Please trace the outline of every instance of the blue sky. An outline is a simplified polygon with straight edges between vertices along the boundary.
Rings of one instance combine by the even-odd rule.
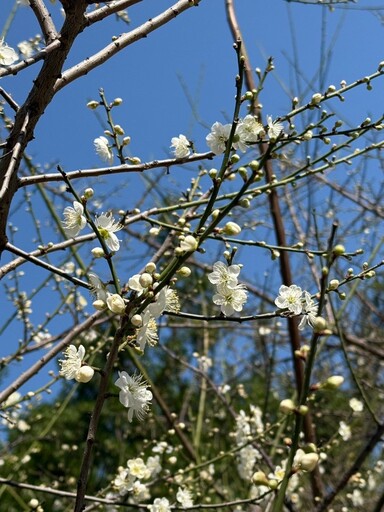
[[[183,13],[170,23],[126,49],[101,67],[59,92],[36,129],[35,139],[28,148],[29,155],[43,166],[51,167],[59,163],[66,171],[100,166],[100,161],[94,152],[93,140],[102,134],[102,127],[92,111],[85,107],[90,99],[98,99],[98,90],[102,86],[108,99],[123,97],[123,105],[113,112],[115,122],[121,124],[132,139],[130,152],[144,161],[168,157],[171,138],[182,132],[194,141],[198,151],[206,151],[205,137],[214,121],[223,122],[231,116],[235,91],[236,58],[226,20],[223,0],[202,0],[200,6]],[[290,109],[291,97],[303,93],[303,103],[319,90],[320,83],[338,85],[343,79],[349,82],[375,71],[379,62],[383,59],[383,27],[377,11],[362,9],[376,4],[368,1],[352,4],[349,9],[337,8],[332,12],[323,7],[279,0],[238,0],[236,4],[239,21],[253,66],[263,69],[269,56],[274,56],[275,72],[269,77],[261,99],[265,113],[277,117]],[[111,41],[111,37],[136,26],[159,13],[172,3],[164,0],[142,2],[130,9],[131,27],[110,19],[87,30],[80,36],[65,67],[70,66],[93,54]],[[362,89],[349,94],[349,101],[332,105],[346,122],[361,122],[369,113],[374,117],[381,115],[384,97],[382,80],[378,80],[370,94]],[[39,30],[29,9],[20,6],[5,41],[14,48],[20,41],[34,36]],[[1,84],[21,105],[39,64],[15,77],[2,79]],[[22,227],[17,235],[17,241],[22,248],[32,248],[29,232],[29,221],[22,212],[14,213],[13,221]],[[129,208],[133,190],[137,183],[130,176],[126,188],[112,197],[109,206]],[[2,0],[0,28],[4,25],[14,1]],[[0,356],[9,352],[3,348],[8,337],[18,337],[17,327],[3,333]],[[58,27],[62,21],[58,5],[49,4]],[[193,115],[188,99],[189,94],[198,115]],[[25,284],[32,287],[26,266]],[[21,196],[15,198],[15,203],[24,206]],[[79,188],[89,185],[86,181],[78,181]],[[12,310],[5,304],[6,314]]]

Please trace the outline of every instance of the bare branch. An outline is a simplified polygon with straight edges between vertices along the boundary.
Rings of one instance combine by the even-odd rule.
[[[72,81],[88,73],[108,60],[126,47],[141,39],[146,37],[152,32],[174,19],[181,13],[193,6],[198,6],[201,0],[179,0],[178,2],[159,15],[146,22],[139,27],[126,34],[123,34],[102,50],[78,64],[69,69],[63,73],[62,77],[57,80],[54,90],[56,92]]]
[[[30,5],[38,21],[44,37],[46,45],[50,44],[54,40],[56,39],[58,34],[50,14],[43,1],[44,0],[29,0]]]

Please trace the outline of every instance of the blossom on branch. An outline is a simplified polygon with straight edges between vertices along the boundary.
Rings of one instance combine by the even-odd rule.
[[[11,65],[19,59],[17,52],[12,48],[7,45],[1,37],[0,42],[0,65],[5,66]]]
[[[169,501],[167,498],[156,498],[153,504],[152,505],[148,505],[148,510],[151,512],[171,512],[171,509]]]
[[[190,149],[191,145],[188,139],[182,134],[180,134],[179,137],[173,137],[171,140],[171,147],[176,158],[183,158],[187,157],[190,153],[191,151]]]
[[[298,327],[300,331],[303,330],[306,324],[310,325],[313,329],[315,321],[317,317],[318,305],[313,301],[309,292],[304,291],[304,300],[302,304],[303,308],[303,316]]]
[[[265,135],[265,131],[263,125],[257,121],[255,117],[251,115],[247,115],[244,119],[240,121],[237,127],[236,134],[238,137],[238,141],[234,145],[235,148],[240,150],[245,153],[248,148],[248,145],[256,142]]]
[[[275,303],[278,308],[283,309],[287,309],[291,312],[297,315],[301,314],[303,309],[302,298],[302,289],[296,285],[292,285],[288,287],[282,284],[279,289],[279,296],[275,299]]]
[[[222,125],[221,123],[215,122],[211,128],[211,132],[207,135],[206,140],[207,144],[210,148],[212,152],[218,155],[222,153],[226,150],[226,146],[228,141],[231,130],[231,124]]]
[[[73,207],[68,206],[64,209],[63,216],[64,214],[63,228],[66,234],[71,238],[77,236],[80,231],[86,226],[86,218],[84,215],[84,208],[82,204],[77,201],[73,201]]]
[[[85,356],[85,348],[81,344],[77,350],[75,345],[69,345],[65,351],[63,352],[66,359],[58,360],[61,367],[59,374],[63,377],[68,380],[74,379],[79,382],[88,382],[93,377],[94,371],[91,367],[87,365],[83,365],[83,361]]]
[[[213,272],[208,275],[208,279],[212,284],[217,285],[223,285],[230,289],[235,288],[238,283],[238,278],[240,271],[240,266],[236,265],[231,265],[229,266],[224,263],[218,260],[213,266]]]
[[[114,219],[111,212],[104,214],[103,212],[100,216],[96,216],[95,224],[101,236],[104,240],[107,246],[111,251],[115,252],[119,250],[120,246],[119,240],[115,234],[115,233],[123,228],[122,224],[121,224]]]
[[[267,133],[269,138],[272,142],[276,140],[283,130],[283,124],[276,121],[273,121],[271,116],[267,116],[267,120],[268,128]]]
[[[217,285],[217,291],[218,293],[213,296],[213,301],[216,305],[220,305],[222,313],[227,316],[231,316],[235,311],[238,312],[242,311],[243,307],[247,300],[247,292],[243,284],[238,284],[233,288],[229,288],[224,285]]]
[[[101,136],[95,139],[94,140],[94,144],[96,153],[102,161],[104,161],[110,164],[114,163],[113,162],[114,156],[110,146],[109,145],[108,140],[105,136]]]
[[[152,398],[152,393],[147,389],[148,385],[143,379],[143,375],[137,375],[129,376],[126,371],[119,372],[119,377],[114,384],[121,389],[119,395],[119,400],[124,407],[128,408],[128,421],[131,423],[134,413],[139,420],[142,420],[149,409],[149,405]]]

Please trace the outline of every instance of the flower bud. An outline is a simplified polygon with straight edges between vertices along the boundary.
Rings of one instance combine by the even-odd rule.
[[[118,294],[112,294],[107,297],[107,305],[109,309],[109,310],[116,314],[120,314],[124,313],[126,305],[124,299]]]
[[[328,284],[328,289],[331,290],[336,290],[338,288],[339,284],[339,280],[335,279],[331,280]]]
[[[251,480],[254,485],[260,485],[269,486],[268,480],[264,472],[262,471],[256,471],[252,476]]]
[[[323,317],[319,316],[317,316],[314,320],[312,324],[313,329],[316,334],[325,330],[327,326],[327,322]]]
[[[85,189],[84,194],[85,198],[88,199],[92,198],[94,194],[94,192],[93,188],[89,188],[91,187]]]
[[[138,328],[142,326],[143,322],[142,318],[140,314],[136,314],[132,316],[131,321],[131,322],[133,326]]]
[[[92,110],[96,109],[100,104],[98,101],[93,100],[89,102],[88,102],[86,106],[88,106],[86,107]]]
[[[104,251],[101,247],[96,247],[91,250],[92,255],[96,258],[100,258],[105,256]]]
[[[122,105],[123,99],[119,97],[118,97],[114,99],[112,103],[113,106],[119,106],[121,103]]]
[[[159,234],[160,230],[160,229],[156,227],[152,227],[149,231],[149,234],[153,236],[157,236]]]
[[[96,310],[101,311],[105,309],[106,305],[104,301],[100,299],[96,299],[92,304],[92,305]]]
[[[153,284],[153,280],[152,276],[148,273],[144,273],[140,275],[139,281],[140,285],[144,288],[147,288]]]
[[[323,97],[322,94],[318,93],[314,93],[311,99],[311,105],[318,105],[321,101]]]
[[[228,235],[237,235],[241,232],[241,228],[237,223],[230,221],[226,223],[226,224],[222,230],[222,232]]]
[[[318,463],[319,459],[319,455],[314,452],[310,452],[312,453],[305,453],[301,458],[299,465],[302,470],[310,472],[314,470]]]
[[[76,382],[85,383],[89,382],[92,378],[94,374],[94,369],[87,365],[83,365],[78,371],[75,377]]]
[[[280,402],[279,408],[282,413],[287,415],[291,414],[295,411],[296,407],[294,403],[291,399],[285,399]]]
[[[123,135],[125,134],[124,130],[121,126],[117,124],[118,125],[114,125],[114,132],[118,135]]]
[[[253,171],[258,171],[260,166],[259,162],[256,160],[252,160],[249,164],[250,169]]]
[[[332,249],[332,253],[336,256],[339,256],[345,254],[346,251],[344,245],[340,244],[338,244]]]
[[[180,243],[180,249],[183,251],[187,252],[191,252],[195,251],[198,247],[198,242],[196,238],[191,235],[187,235]]]
[[[183,277],[189,277],[191,274],[191,269],[189,267],[185,266],[183,266],[177,271],[177,275],[178,274]]]
[[[153,274],[153,273],[156,269],[156,264],[153,262],[149,262],[145,267],[146,272],[150,273],[148,274]]]
[[[336,375],[330,377],[321,385],[322,389],[333,390],[338,388],[342,385],[344,381],[344,377],[342,376]]]
[[[122,142],[123,146],[125,146],[129,145],[131,141],[131,137],[129,136],[127,136],[123,138]]]
[[[311,140],[313,136],[313,132],[310,130],[309,130],[303,134],[302,138],[307,141]]]
[[[138,157],[133,157],[129,158],[129,160],[133,165],[137,165],[141,163],[141,159]]]

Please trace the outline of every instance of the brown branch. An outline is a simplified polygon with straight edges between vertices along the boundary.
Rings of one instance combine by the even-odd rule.
[[[33,136],[35,127],[43,113],[55,94],[54,85],[61,73],[63,65],[77,35],[84,29],[85,23],[84,14],[86,6],[85,0],[79,0],[66,14],[66,18],[60,35],[61,45],[46,56],[44,63],[24,104],[16,113],[14,125],[9,136],[0,161],[0,187],[1,191],[0,212],[0,254],[2,253],[7,242],[6,230],[9,211],[12,199],[16,192],[18,179],[17,173],[23,153]]]
[[[41,29],[45,40],[46,46],[52,42],[57,38],[58,34],[50,14],[43,1],[44,0],[29,0],[29,4],[35,15],[37,19]]]
[[[152,32],[176,18],[182,12],[194,6],[198,6],[201,0],[179,0],[175,4],[159,15],[151,19],[132,31],[117,38],[102,50],[64,72],[61,77],[57,81],[55,85],[55,92],[56,92],[74,80],[88,73],[108,60],[124,48],[147,36]]]
[[[304,369],[303,362],[295,356],[295,352],[300,349],[301,344],[297,321],[294,317],[289,317],[287,321],[296,386],[298,397],[300,395],[304,382]],[[277,241],[278,245],[283,246],[287,246],[283,217],[281,212],[278,194],[276,188],[272,188],[268,197],[270,209]],[[241,30],[236,17],[233,0],[226,0],[227,20],[233,36],[234,42],[242,38]],[[282,251],[279,260],[280,270],[283,284],[287,286],[292,285],[292,275],[288,251]],[[257,89],[254,79],[252,68],[246,49],[246,45],[242,42],[242,53],[245,58],[245,82],[248,90],[252,91]],[[316,444],[316,437],[311,415],[307,414],[304,418],[304,426],[303,428],[306,442]],[[317,467],[311,474],[312,480],[312,487],[314,498],[324,495],[323,485],[319,471]],[[266,182],[270,184],[273,180],[273,172],[272,163],[269,158],[265,163]],[[268,143],[264,142],[259,144],[259,150],[262,155],[267,153],[268,149]],[[261,121],[261,111],[259,106],[253,103],[253,113]]]

